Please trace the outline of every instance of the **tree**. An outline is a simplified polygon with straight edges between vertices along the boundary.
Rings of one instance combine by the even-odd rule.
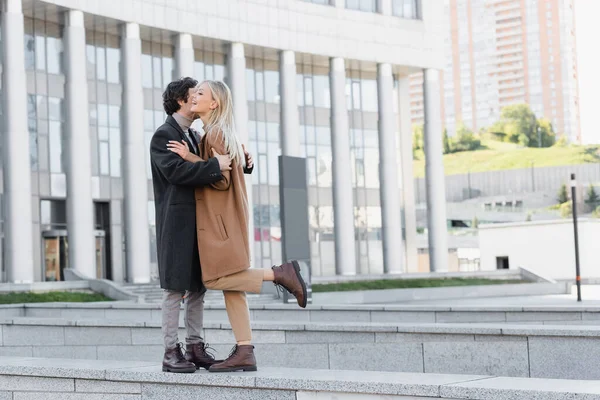
[[[499,140],[508,142],[517,143],[526,147],[551,147],[556,141],[556,135],[553,129],[551,122],[545,118],[537,119],[536,116],[527,104],[513,104],[503,108],[501,112],[500,120],[493,124],[487,131]]]
[[[467,151],[475,150],[481,147],[481,140],[477,138],[471,130],[467,128],[464,124],[460,123],[457,128],[456,135],[453,139],[451,146],[452,152],[456,152]]]
[[[600,218],[600,206],[599,206],[593,211],[592,216],[595,218]]]
[[[508,134],[509,141],[515,143],[519,143],[519,136],[523,134],[529,139],[528,145],[533,140],[533,136],[537,134],[537,120],[535,115],[527,104],[515,104],[504,107],[502,110],[500,119],[505,122],[506,126],[504,132]]]
[[[572,202],[570,201],[564,202],[566,203],[561,204],[559,210],[560,210],[560,214],[562,218],[567,218],[572,215]]]
[[[452,151],[450,144],[450,138],[449,140],[447,129],[444,129],[443,136],[443,154],[450,154]]]
[[[562,184],[559,190],[558,196],[557,200],[559,204],[563,204],[569,201],[568,193],[566,184]]]
[[[600,202],[600,196],[597,194],[593,185],[588,186],[587,196],[586,203],[587,203],[593,206]]]
[[[423,126],[422,124],[413,124],[412,128],[413,138],[413,155],[419,150],[423,150],[424,148]]]
[[[552,124],[548,119],[544,118],[537,119],[537,124],[536,143],[540,138],[541,142],[541,147],[549,147],[553,146],[556,142],[556,134],[554,131]]]

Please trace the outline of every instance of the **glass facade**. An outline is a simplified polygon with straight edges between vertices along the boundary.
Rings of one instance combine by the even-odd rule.
[[[345,4],[346,8],[350,9],[363,11],[368,12],[377,12],[377,0],[346,0]]]
[[[329,68],[317,67],[310,64],[298,64],[297,69],[297,82],[296,86],[300,120],[300,128],[301,156],[306,157],[309,192],[309,223],[311,247],[311,258],[312,274],[316,276],[324,276],[335,275],[335,242],[333,208],[332,173],[332,157],[330,119],[330,93]]]
[[[194,78],[200,82],[207,80],[224,80],[226,75],[225,62],[225,56],[224,54],[212,51],[204,51],[196,49],[195,51],[194,72]]]
[[[156,41],[143,41],[141,62],[142,66],[142,84],[144,92],[144,134],[146,153],[147,174],[149,189],[148,218],[150,233],[150,245],[151,279],[158,279],[158,269],[156,247],[156,232],[155,209],[153,197],[149,151],[151,138],[157,128],[164,123],[166,116],[162,103],[162,93],[167,84],[173,80],[174,72],[174,49],[171,43],[160,43]]]
[[[66,184],[63,165],[63,155],[64,115],[63,111],[65,78],[62,66],[62,59],[63,49],[60,25],[37,19],[25,18],[25,34],[24,38],[25,60],[25,65],[27,72],[27,92],[28,126],[30,137],[30,155],[31,167],[34,174],[32,183],[33,193],[43,197],[66,197]]]
[[[122,89],[119,72],[121,56],[119,37],[108,34],[101,30],[86,32],[86,47],[90,125],[92,172],[95,183],[99,182],[99,177],[121,178],[121,118],[120,111],[121,107]],[[96,196],[100,196],[98,185]],[[115,184],[122,184],[119,179]],[[100,25],[97,29],[103,29]]]
[[[354,190],[355,222],[355,235],[357,254],[357,260],[360,274],[378,274],[383,273],[383,263],[379,182],[379,153],[377,84],[375,73],[368,74],[357,70],[347,70],[346,97],[349,116],[352,179]]]
[[[278,157],[281,153],[280,138],[280,116],[279,75],[278,62],[254,58],[246,59],[247,66],[246,71],[247,97],[249,112],[248,130],[250,145],[250,152],[254,155],[256,170],[252,175],[254,236],[253,257],[253,267],[267,267],[281,263],[282,256],[281,249],[281,225],[279,215],[279,180]]]
[[[27,100],[28,128],[30,139],[30,150],[29,155],[32,172],[31,181],[32,188],[34,249],[38,249],[34,257],[34,278],[39,281],[45,280],[46,262],[42,263],[42,231],[46,229],[54,229],[58,227],[41,225],[42,204],[49,199],[64,199],[66,195],[66,184],[63,143],[65,131],[64,88],[65,81],[63,59],[62,25],[39,19],[34,14],[33,18],[25,17],[24,22],[24,50],[27,86]]]

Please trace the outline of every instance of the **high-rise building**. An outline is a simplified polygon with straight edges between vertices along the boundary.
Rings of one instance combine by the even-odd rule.
[[[322,275],[415,271],[417,258],[409,108],[409,74],[425,71],[430,138],[440,139],[439,71],[442,67],[440,23],[443,9],[437,0],[220,0],[216,1],[158,0],[81,1],[76,0],[1,0],[0,106],[0,282],[62,281],[66,267],[87,277],[146,283],[156,276],[155,209],[149,163],[149,142],[154,131],[165,121],[161,94],[168,83],[183,76],[226,81],[232,88],[236,122],[242,140],[253,154],[257,165],[249,181],[253,266],[267,267],[281,262],[278,155],[306,157],[308,180],[312,274]],[[429,156],[436,166],[429,175],[433,189],[430,205],[438,219],[428,228],[439,254],[445,252],[445,204],[441,152],[432,147]],[[444,261],[439,256],[436,269],[444,270]]]
[[[580,132],[573,0],[445,0],[445,65],[442,82],[442,107],[445,125],[451,135],[456,131],[457,124],[462,123],[474,131],[491,125],[497,120],[503,107],[514,103],[528,103],[536,116],[549,119],[559,135],[566,135],[571,142],[581,142]],[[417,74],[411,78],[414,83],[411,88],[412,123],[423,123],[420,78]]]

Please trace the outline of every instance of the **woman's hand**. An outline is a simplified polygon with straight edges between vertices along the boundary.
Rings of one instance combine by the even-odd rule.
[[[189,157],[190,153],[188,145],[183,139],[181,142],[173,141],[169,141],[167,145],[167,148],[171,151],[177,154],[183,159],[190,162]]]

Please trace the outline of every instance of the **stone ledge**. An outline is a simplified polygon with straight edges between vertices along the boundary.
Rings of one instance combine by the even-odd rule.
[[[0,359],[0,375],[9,385],[9,391],[22,392],[23,379],[45,377],[45,384],[54,379],[71,387],[88,387],[95,392],[112,393],[141,393],[143,397],[146,390],[155,390],[157,385],[172,388],[174,395],[179,390],[205,390],[211,387],[220,389],[224,396],[229,390],[232,395],[240,388],[268,393],[270,398],[277,393],[286,394],[291,393],[316,392],[345,393],[379,395],[423,396],[448,399],[481,398],[535,400],[539,399],[562,400],[578,399],[591,400],[600,400],[600,382],[522,378],[508,378],[474,375],[429,374],[278,368],[260,368],[258,372],[242,373],[212,374],[204,371],[193,374],[170,374],[161,372],[159,364],[147,362],[129,362],[5,357]],[[36,379],[27,380],[27,392],[42,392],[41,387],[35,387]],[[64,380],[72,379],[73,386]]]
[[[562,325],[558,322],[543,325],[529,324],[493,323],[374,323],[360,323],[342,322],[338,323],[312,322],[302,324],[290,322],[269,322],[261,321],[252,323],[252,329],[258,331],[293,331],[326,332],[412,333],[448,334],[465,335],[524,336],[577,337],[600,337],[600,326]],[[157,321],[141,321],[78,319],[26,317],[0,318],[0,325],[12,326],[85,327],[129,328],[161,328],[161,323]],[[204,329],[231,330],[229,322],[213,321],[204,321]],[[180,324],[181,329],[185,326]]]

